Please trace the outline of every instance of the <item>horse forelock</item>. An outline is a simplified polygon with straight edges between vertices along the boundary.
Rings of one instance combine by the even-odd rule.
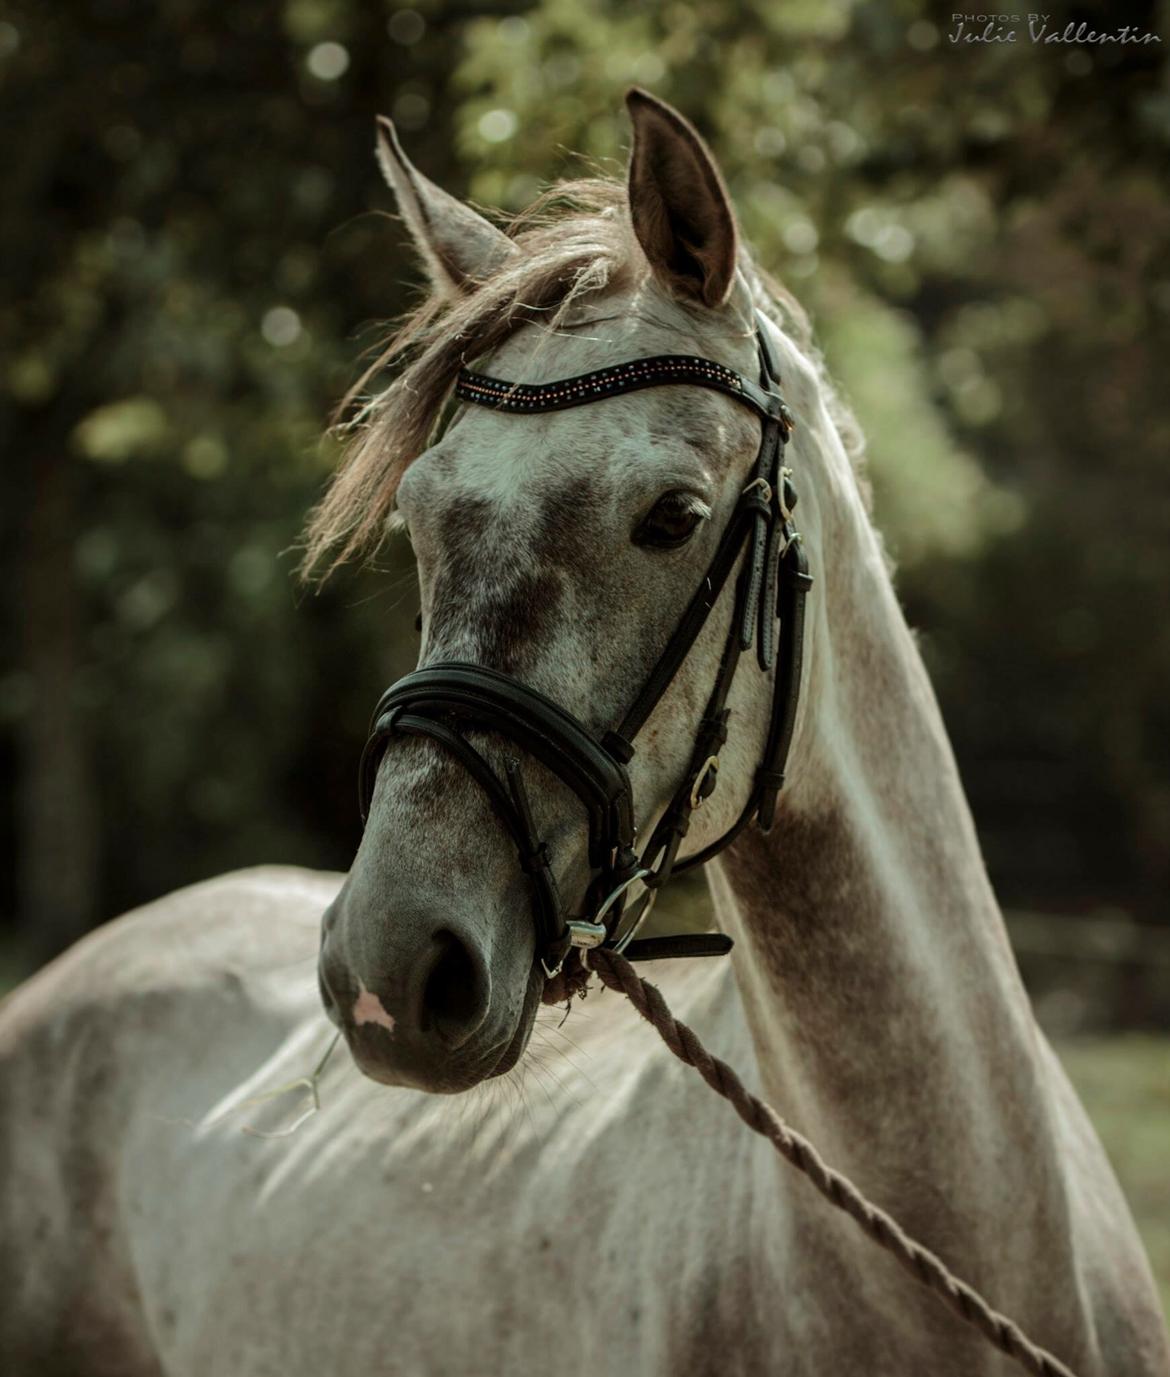
[[[608,294],[635,289],[649,271],[630,224],[625,183],[597,177],[558,183],[510,223],[509,234],[520,250],[469,292],[452,299],[429,293],[377,350],[375,359],[341,403],[337,432],[344,442],[339,466],[327,492],[311,514],[305,531],[303,572],[329,574],[342,564],[373,553],[394,523],[398,486],[409,465],[433,440],[460,369],[493,352],[527,325],[540,324],[551,334],[569,325],[576,310]],[[812,362],[829,410],[856,471],[863,467],[860,431],[830,383],[813,343],[807,315],[786,289],[758,268],[741,240],[740,268],[754,301]],[[395,379],[380,391],[372,390],[379,376],[394,365],[402,365]]]

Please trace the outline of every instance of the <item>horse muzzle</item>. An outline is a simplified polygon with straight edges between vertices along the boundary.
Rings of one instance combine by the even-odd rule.
[[[319,987],[326,1013],[344,1035],[357,1066],[374,1081],[440,1093],[458,1093],[513,1066],[526,1046],[543,983],[521,953],[519,963],[503,959],[493,980],[492,955],[456,916],[445,912],[440,919],[401,906],[388,933],[386,950],[352,952],[357,933],[365,928],[360,915],[345,914],[347,899],[344,890],[326,918],[318,964]],[[513,965],[528,973],[527,982],[514,978]]]

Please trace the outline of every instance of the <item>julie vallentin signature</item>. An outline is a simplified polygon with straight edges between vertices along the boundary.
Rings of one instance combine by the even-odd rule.
[[[1106,30],[1097,30],[1085,22],[1069,22],[1062,26],[1051,23],[1053,15],[1041,13],[1015,14],[979,14],[951,13],[951,28],[946,37],[953,44],[965,43],[986,45],[1015,43],[1021,38],[1034,44],[1139,44],[1162,43],[1160,36],[1129,24]]]

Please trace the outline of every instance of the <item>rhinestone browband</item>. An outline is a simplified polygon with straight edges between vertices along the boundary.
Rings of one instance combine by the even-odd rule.
[[[740,375],[723,365],[698,357],[669,355],[638,359],[589,373],[539,385],[521,384],[466,370],[460,372],[455,389],[457,398],[474,404],[504,411],[528,413],[566,409],[608,397],[657,386],[677,384],[698,385],[723,392],[756,407],[757,401],[747,393]]]

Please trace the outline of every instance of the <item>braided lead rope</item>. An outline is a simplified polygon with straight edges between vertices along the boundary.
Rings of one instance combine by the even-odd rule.
[[[695,1069],[712,1088],[728,1100],[748,1127],[768,1139],[782,1156],[805,1175],[822,1195],[852,1218],[866,1234],[897,1259],[919,1281],[987,1339],[1035,1377],[1075,1377],[1071,1370],[1052,1354],[1032,1342],[1015,1323],[992,1308],[972,1287],[955,1276],[934,1253],[910,1237],[891,1216],[870,1202],[849,1179],[826,1164],[810,1141],[786,1124],[773,1109],[749,1092],[733,1069],[706,1050],[692,1030],[673,1016],[657,987],[639,977],[629,962],[611,949],[599,948],[587,952],[587,963],[607,987],[627,996],[639,1013],[653,1026],[674,1055]]]

